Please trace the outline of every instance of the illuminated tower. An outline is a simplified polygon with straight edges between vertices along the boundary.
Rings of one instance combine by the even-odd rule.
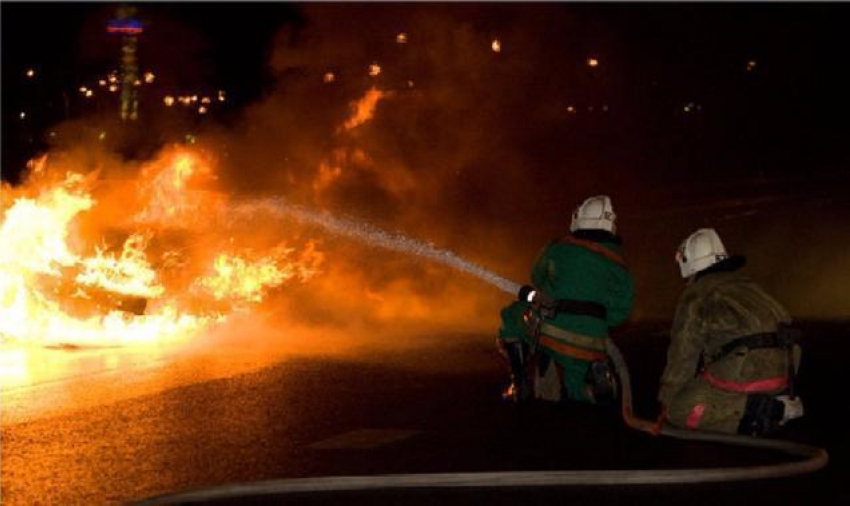
[[[138,72],[138,64],[136,54],[138,42],[138,36],[143,33],[143,25],[136,17],[136,8],[128,5],[122,5],[117,11],[115,19],[109,21],[107,28],[108,33],[122,36],[120,77],[121,85],[121,107],[120,111],[121,119],[133,121],[138,120],[138,87],[140,83]]]

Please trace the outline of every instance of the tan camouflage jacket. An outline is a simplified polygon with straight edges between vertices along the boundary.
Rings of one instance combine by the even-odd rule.
[[[710,359],[723,345],[736,338],[752,334],[775,331],[779,322],[790,322],[791,318],[787,310],[754,282],[738,273],[721,271],[703,275],[685,289],[680,298],[674,318],[666,368],[662,376],[659,400],[662,404],[668,405],[686,382],[701,373],[700,369],[701,359],[705,370],[714,377],[724,381],[743,383],[787,374],[788,354],[786,350],[774,348],[759,348],[751,350],[741,347],[714,362]]]

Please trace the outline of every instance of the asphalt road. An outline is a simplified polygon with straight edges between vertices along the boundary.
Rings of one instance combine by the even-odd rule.
[[[770,463],[785,458],[771,453],[652,437],[626,429],[616,417],[588,406],[507,405],[498,399],[504,376],[490,336],[443,333],[361,346],[344,353],[327,353],[246,357],[259,351],[189,358],[185,355],[124,363],[111,370],[54,378],[43,384],[20,385],[4,390],[0,484],[3,504],[87,504],[120,503],[164,493],[239,482],[313,476],[477,471],[713,467]],[[583,504],[849,504],[850,496],[843,488],[848,454],[839,392],[850,324],[811,324],[800,386],[809,415],[785,436],[828,448],[832,461],[826,470],[804,477],[746,483],[695,486],[462,490],[419,490],[291,496],[286,503],[416,504],[484,502],[500,504],[569,502]],[[617,339],[632,369],[638,415],[651,416],[656,408],[653,399],[664,357],[665,338],[642,326]],[[90,396],[52,398],[54,406],[25,410],[49,389],[87,390]],[[277,502],[283,498],[242,498],[239,504]],[[52,350],[70,357],[85,356],[85,351]]]

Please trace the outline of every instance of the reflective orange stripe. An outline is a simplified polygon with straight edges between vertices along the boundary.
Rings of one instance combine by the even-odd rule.
[[[762,379],[744,383],[740,383],[728,380],[717,378],[706,371],[702,374],[708,382],[717,387],[724,390],[738,392],[762,392],[780,390],[788,386],[788,378],[784,376]]]
[[[696,429],[705,411],[705,405],[701,404],[696,404],[693,408],[686,420],[686,426],[692,429]]]
[[[577,245],[585,248],[602,255],[625,268],[626,264],[625,260],[617,253],[595,242],[577,238],[570,236],[565,236],[559,241],[562,243]]]
[[[566,344],[548,336],[542,335],[540,337],[539,344],[565,355],[589,361],[604,360],[608,356],[604,353],[588,350]]]

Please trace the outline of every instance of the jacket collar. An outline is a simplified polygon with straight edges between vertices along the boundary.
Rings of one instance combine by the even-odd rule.
[[[695,281],[707,275],[723,272],[733,272],[738,270],[746,264],[746,257],[742,255],[734,255],[719,262],[707,268],[702,270],[695,274]]]
[[[572,236],[579,239],[589,240],[600,243],[604,242],[618,244],[616,245],[621,245],[622,241],[621,237],[605,230],[599,229],[581,229],[572,232]]]

